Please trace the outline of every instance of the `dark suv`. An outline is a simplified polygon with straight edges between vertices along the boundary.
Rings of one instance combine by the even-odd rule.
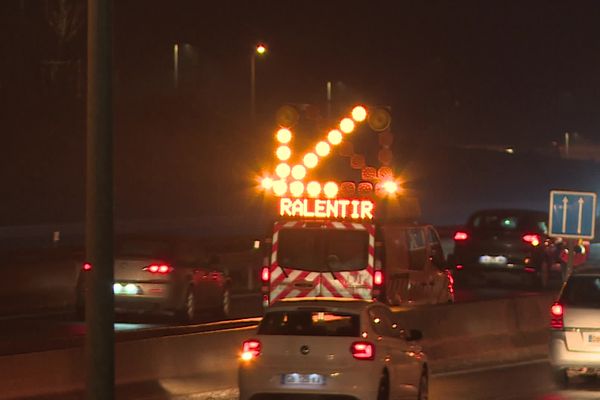
[[[547,234],[548,213],[543,212],[518,209],[490,209],[479,211],[470,216],[466,225],[454,234],[454,253],[451,259],[458,279],[463,281],[472,281],[477,278],[482,279],[503,278],[508,274],[520,276],[527,284],[543,288],[547,287],[552,273],[560,276],[560,266],[554,242]]]

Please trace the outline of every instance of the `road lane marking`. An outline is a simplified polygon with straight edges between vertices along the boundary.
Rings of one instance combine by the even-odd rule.
[[[546,363],[549,361],[546,357],[542,359],[537,359],[519,362],[509,363],[497,365],[481,367],[465,369],[453,371],[434,373],[431,374],[432,377],[441,377],[452,376],[475,373],[480,372],[485,372],[516,367]]]

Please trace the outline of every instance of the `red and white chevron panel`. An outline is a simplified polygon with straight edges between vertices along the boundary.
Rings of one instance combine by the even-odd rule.
[[[325,227],[329,229],[358,230],[364,230],[369,233],[368,260],[366,268],[358,271],[336,271],[334,275],[328,272],[298,270],[291,268],[285,268],[285,274],[278,265],[277,261],[279,237],[279,232],[285,228],[305,228],[307,221],[289,221],[287,222],[276,222],[274,228],[270,266],[270,284],[269,301],[273,303],[284,298],[303,297],[337,297],[367,299],[373,299],[373,281],[375,250],[375,230],[373,224],[367,223],[337,222],[324,222]]]

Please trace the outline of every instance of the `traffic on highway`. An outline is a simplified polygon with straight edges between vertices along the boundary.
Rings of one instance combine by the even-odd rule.
[[[583,0],[575,2],[412,2],[284,1],[216,2],[148,0],[4,0],[0,6],[0,128],[3,150],[0,165],[0,400],[565,400],[600,399],[600,188],[600,24],[600,3]]]

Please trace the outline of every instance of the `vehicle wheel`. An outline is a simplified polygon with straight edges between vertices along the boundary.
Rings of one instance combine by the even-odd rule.
[[[569,384],[569,377],[568,377],[566,369],[554,369],[553,372],[553,379],[555,383],[560,389],[564,389],[568,388]]]
[[[377,400],[389,400],[389,378],[387,372],[384,372],[384,373],[380,380],[377,397]]]
[[[425,369],[421,375],[419,382],[419,389],[417,397],[417,400],[427,400],[428,398],[428,375],[426,370]]]
[[[228,317],[230,313],[231,301],[230,289],[224,289],[221,300],[220,304],[216,310],[216,313],[217,317],[222,317],[220,318]]]
[[[189,323],[194,321],[196,316],[196,300],[194,292],[192,287],[189,287],[186,293],[183,306],[178,312],[176,316],[179,321],[185,323]]]

